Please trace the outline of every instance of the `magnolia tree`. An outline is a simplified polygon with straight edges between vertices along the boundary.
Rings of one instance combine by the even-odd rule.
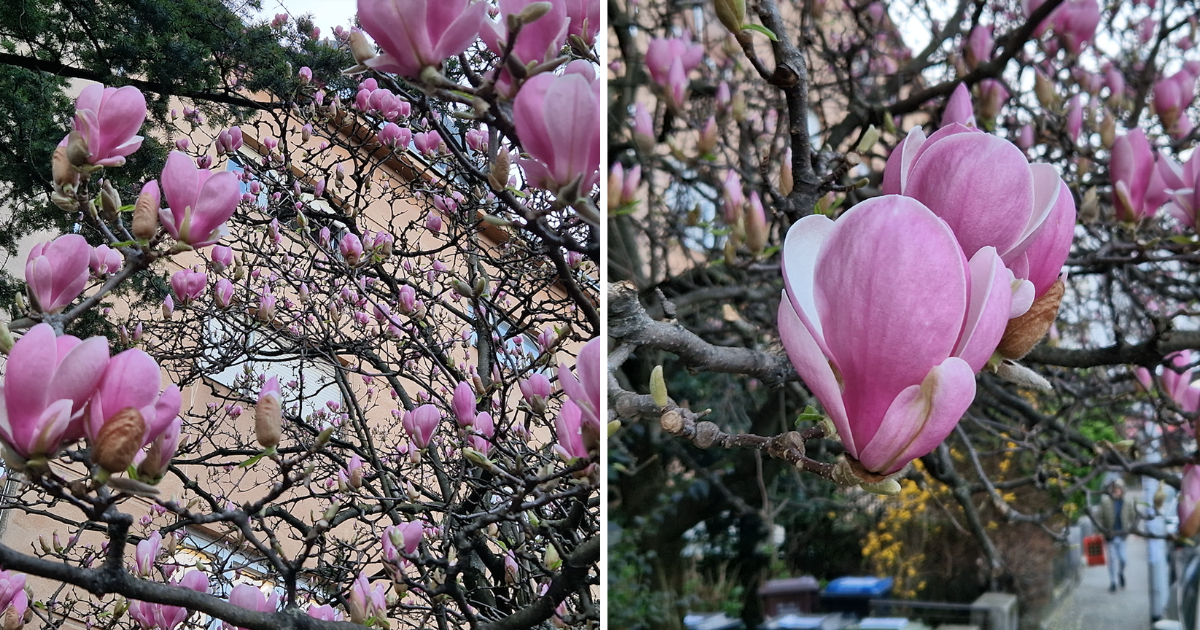
[[[89,85],[79,94],[72,126],[43,166],[53,177],[51,201],[76,221],[74,232],[36,244],[25,266],[27,301],[2,327],[5,364],[0,434],[9,481],[4,509],[47,534],[36,543],[8,539],[0,548],[0,602],[6,628],[74,623],[161,630],[222,624],[228,628],[589,626],[598,619],[599,497],[597,492],[601,361],[598,304],[599,91],[595,50],[600,8],[596,2],[361,0],[356,27],[317,43],[323,54],[342,54],[342,76],[298,68],[289,93],[242,93],[237,98],[265,105],[233,126],[210,126],[202,110],[184,102],[165,132],[174,149],[152,179],[123,190],[112,177],[141,150],[148,102],[139,88]],[[72,336],[88,314],[103,316],[116,332],[112,338]],[[282,34],[296,27],[282,14],[269,27]],[[240,69],[222,79],[236,87]]]
[[[1179,532],[1144,528],[1150,535],[1187,537],[1197,532],[1193,429],[1200,386],[1189,385],[1200,330],[1194,317],[1197,281],[1195,95],[1199,73],[1195,2],[1098,3],[1094,0],[952,3],[719,1],[687,10],[660,2],[610,2],[610,204],[610,407],[624,425],[613,442],[609,500],[619,532],[612,575],[637,576],[667,592],[657,599],[619,589],[654,623],[673,626],[684,607],[682,535],[702,523],[712,533],[705,547],[745,589],[743,618],[756,623],[762,567],[776,557],[805,572],[878,571],[898,578],[898,592],[971,599],[984,589],[1016,589],[1034,615],[1051,573],[1051,549],[1110,474],[1131,473],[1166,482],[1144,498],[1161,515],[1184,475]],[[922,547],[902,547],[893,522],[859,520],[863,507],[912,521],[913,541],[940,540]],[[838,538],[861,536],[866,565],[821,557],[842,550]],[[1047,554],[1031,561],[1029,545],[1041,540]]]

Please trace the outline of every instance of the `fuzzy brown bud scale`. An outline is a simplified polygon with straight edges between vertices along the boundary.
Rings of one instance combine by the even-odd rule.
[[[104,423],[97,434],[91,455],[93,462],[109,473],[114,474],[124,471],[131,465],[137,452],[141,447],[146,428],[142,414],[136,408],[128,407],[119,411]]]
[[[1060,277],[1041,297],[1037,299],[1026,313],[1009,321],[997,351],[1003,357],[1014,360],[1020,359],[1031,351],[1034,346],[1046,335],[1056,318],[1065,290],[1064,282]]]

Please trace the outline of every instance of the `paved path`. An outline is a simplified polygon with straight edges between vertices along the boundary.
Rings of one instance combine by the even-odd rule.
[[[1058,607],[1042,625],[1043,630],[1146,630],[1150,629],[1148,570],[1146,540],[1132,535],[1127,544],[1128,562],[1125,572],[1127,588],[1114,593],[1110,592],[1107,566],[1083,567],[1081,583],[1062,601]]]

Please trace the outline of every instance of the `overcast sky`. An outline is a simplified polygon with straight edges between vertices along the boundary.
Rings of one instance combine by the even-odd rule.
[[[262,0],[262,15],[268,20],[277,13],[285,12],[294,17],[312,13],[314,20],[314,24],[321,29],[322,37],[332,36],[333,28],[337,26],[349,27],[357,10],[357,0]]]

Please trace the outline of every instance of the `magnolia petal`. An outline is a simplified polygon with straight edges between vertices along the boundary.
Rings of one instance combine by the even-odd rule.
[[[1015,256],[1025,252],[1043,231],[1050,216],[1057,207],[1060,196],[1064,194],[1070,198],[1070,190],[1065,188],[1065,184],[1059,175],[1056,168],[1048,164],[1034,163],[1028,165],[1033,176],[1034,194],[1033,212],[1019,242],[1010,250],[1001,253],[1006,264]]]
[[[930,452],[948,436],[972,402],[975,395],[975,382],[972,368],[960,359],[952,357],[932,369],[920,384],[904,389],[888,409],[880,428],[858,459],[867,470],[886,475],[899,471],[909,462]]]
[[[815,295],[815,277],[817,260],[823,246],[834,228],[834,221],[822,215],[810,215],[801,219],[788,230],[783,249],[783,265],[782,270],[786,291],[786,299],[790,300],[793,310],[808,329],[825,356],[832,356],[825,342],[821,322],[818,316]]]
[[[963,359],[976,373],[983,368],[994,352],[1002,337],[1010,315],[1013,292],[1010,273],[992,247],[984,247],[970,260],[969,267],[971,275],[970,301],[962,332],[953,354]]]
[[[847,451],[854,457],[858,452],[843,402],[841,388],[826,356],[822,353],[808,327],[803,323],[785,293],[781,298],[778,314],[778,324],[782,343],[792,363],[803,381],[813,394],[818,399],[833,422]]]
[[[947,225],[915,199],[901,196],[883,196],[864,201],[842,215],[822,248],[815,270],[815,299],[830,358],[843,377],[847,414],[855,420],[857,437],[872,436],[892,400],[904,388],[922,381],[931,366],[941,363],[955,347],[968,305],[968,279],[961,249]]]
[[[917,153],[920,148],[927,140],[922,128],[918,126],[911,130],[900,145],[895,148],[889,157],[885,169],[882,190],[884,194],[902,194],[906,187],[908,176]]]

